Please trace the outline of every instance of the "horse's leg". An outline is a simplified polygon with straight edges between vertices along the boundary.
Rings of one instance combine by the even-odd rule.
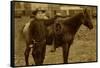
[[[29,55],[31,48],[27,46],[25,50],[25,54],[24,52],[25,58],[26,66],[30,65],[29,64],[28,60],[29,56]]]
[[[55,52],[56,50],[55,44],[55,40],[54,33],[51,33],[50,39],[51,37],[51,43],[52,43],[50,52]]]
[[[66,44],[63,44],[62,48],[63,46],[63,59],[64,63],[68,63],[68,58],[70,45],[69,46],[66,42]]]
[[[35,65],[42,65],[45,57],[46,46],[46,42],[45,44],[43,43],[42,45],[36,46],[38,45],[34,46],[34,47],[32,51],[32,55],[35,63]],[[39,46],[40,46],[40,47],[39,48]]]
[[[56,50],[55,44],[56,46],[55,41],[55,40],[52,41],[53,43],[51,47],[51,52],[55,52]]]

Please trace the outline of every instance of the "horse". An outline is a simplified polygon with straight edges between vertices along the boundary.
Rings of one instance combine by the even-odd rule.
[[[83,12],[78,13],[71,17],[63,21],[64,22],[55,21],[56,23],[54,25],[54,29],[51,30],[54,30],[51,34],[54,42],[54,47],[55,51],[57,49],[55,48],[62,47],[63,55],[63,63],[66,64],[68,63],[68,59],[70,47],[73,42],[76,32],[77,32],[82,24],[89,28],[89,29],[93,29],[93,26],[92,21],[87,9],[84,9]],[[56,30],[59,26],[60,29],[58,30]],[[56,27],[57,25],[58,27]]]
[[[53,37],[54,41],[54,45],[55,43],[54,47],[55,49],[60,46],[62,47],[63,51],[63,59],[64,63],[68,63],[68,58],[70,47],[73,42],[75,35],[79,28],[82,24],[89,28],[90,29],[94,28],[93,27],[93,25],[91,19],[91,18],[86,8],[84,11],[73,16],[67,19],[62,22],[55,23],[55,25],[54,22],[58,22],[56,20],[56,18],[51,19],[47,20],[42,20],[36,21],[38,20],[32,21],[30,22],[33,23],[38,23],[42,22],[40,23],[45,23],[45,24],[41,26],[45,26],[41,28],[37,28],[40,27],[39,24],[35,26],[34,25],[36,24],[30,24],[29,29],[28,31],[31,32],[33,32],[33,35],[31,35],[31,33],[26,34],[31,37],[27,39],[26,43],[25,58],[26,65],[29,65],[28,61],[29,53],[31,48],[33,49],[32,51],[32,55],[34,59],[36,65],[42,65],[45,57],[45,53],[46,45],[47,44],[46,41],[47,41],[46,37],[46,33],[44,32],[46,32],[45,28],[46,29],[45,27],[47,27],[51,25],[52,23],[53,25],[54,23],[54,29],[51,30],[53,30],[52,34],[53,33],[52,35],[54,38]],[[39,36],[37,40],[35,39],[38,35]],[[36,33],[34,36],[35,31]],[[39,34],[39,35],[37,34],[38,32]],[[43,28],[43,32],[42,30]],[[30,46],[31,45],[33,46]]]
[[[47,27],[54,23],[54,21],[56,18],[55,16],[54,18],[46,19],[37,19],[35,18],[27,23],[25,25],[23,28],[23,33],[26,43],[26,48],[24,53],[25,57],[25,62],[26,64],[24,65],[28,66],[29,64],[29,62],[28,62],[30,50],[32,49],[32,55],[34,59],[35,65],[39,65],[43,64],[43,61],[45,57],[46,44],[47,40],[46,42],[47,36],[47,31],[48,33],[47,28]]]

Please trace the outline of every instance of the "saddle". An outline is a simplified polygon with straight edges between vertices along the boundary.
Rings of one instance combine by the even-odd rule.
[[[58,35],[62,34],[62,24],[59,22],[58,22],[54,24],[54,34]]]

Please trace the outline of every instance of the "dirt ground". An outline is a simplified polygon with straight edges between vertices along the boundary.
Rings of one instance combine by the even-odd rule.
[[[93,21],[94,28],[91,30],[90,30],[86,27],[83,25],[81,26],[75,37],[73,44],[71,45],[68,61],[69,63],[82,62],[89,62],[96,61],[96,19],[92,19]],[[15,20],[15,24],[14,22],[15,26],[15,46],[14,44],[15,48],[15,65],[18,66],[23,66],[25,65],[24,54],[25,48],[26,46],[24,38],[23,40],[22,31],[23,25],[29,21],[31,19],[28,17],[24,17],[16,19]],[[54,64],[63,63],[62,52],[62,48],[57,48],[56,52],[52,53],[50,51],[51,46],[48,46],[47,44],[46,49],[46,54],[44,62],[44,64]],[[34,64],[34,61],[30,52],[30,56],[29,61],[30,65]]]

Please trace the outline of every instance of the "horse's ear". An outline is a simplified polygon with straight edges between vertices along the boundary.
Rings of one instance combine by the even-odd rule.
[[[56,15],[57,11],[55,9],[54,11],[54,15]]]
[[[86,7],[83,11],[85,12],[83,13],[87,13],[88,11]]]

